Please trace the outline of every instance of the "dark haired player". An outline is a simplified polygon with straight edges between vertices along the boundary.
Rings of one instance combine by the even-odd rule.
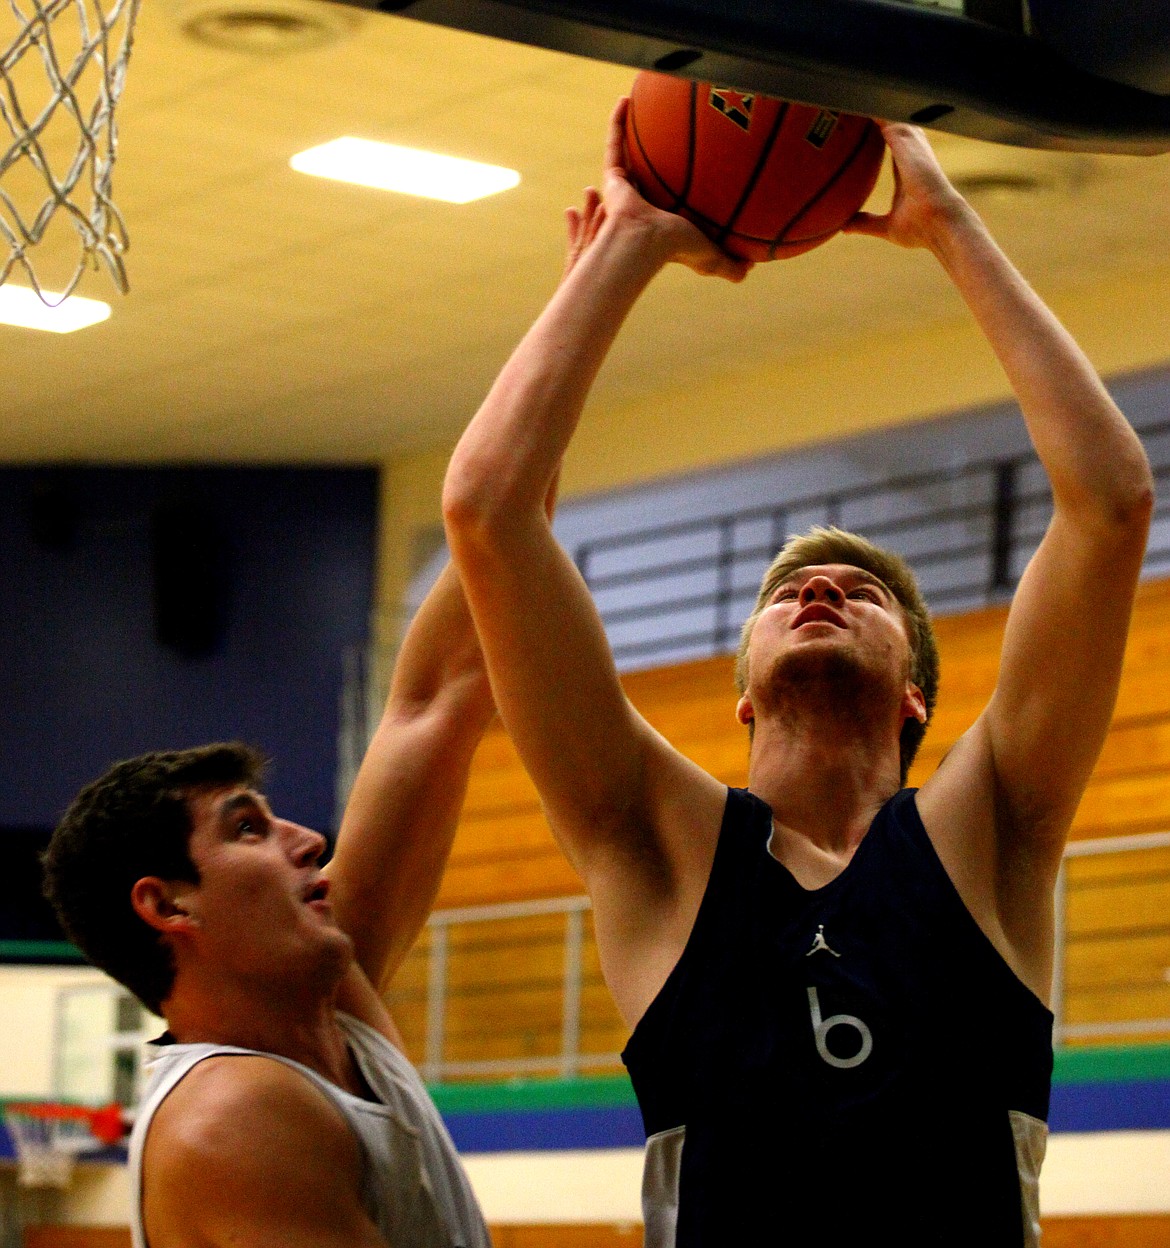
[[[755,1246],[1008,1248],[1035,1244],[1052,1050],[1053,889],[1068,829],[1110,721],[1152,506],[1152,478],[1140,443],[1075,343],[1000,252],[977,216],[946,180],[920,130],[884,125],[898,180],[889,214],[857,217],[848,228],[935,254],[1001,361],[1054,494],[1054,515],[1012,601],[993,699],[919,792],[900,787],[933,701],[933,643],[902,561],[835,530],[795,540],[771,569],[744,637],[738,718],[753,731],[748,790],[730,791],[674,750],[626,701],[589,592],[553,535],[540,504],[609,347],[640,293],[668,261],[736,280],[745,273],[685,221],[647,206],[624,174],[621,106],[614,118],[602,189],[568,218],[578,263],[512,357],[454,452],[445,487],[445,520],[504,720],[538,788],[552,827],[592,894],[602,970],[633,1035],[625,1054],[650,1138],[643,1191],[647,1248]]]
[[[248,747],[223,744],[123,761],[80,794],[55,832],[46,856],[47,891],[68,933],[84,952],[167,1020],[170,1042],[158,1046],[131,1142],[132,1232],[138,1248],[490,1248],[488,1233],[448,1134],[401,1046],[401,1040],[377,990],[398,967],[431,909],[451,843],[473,752],[493,712],[482,660],[457,579],[448,567],[418,612],[400,649],[386,710],[356,779],[332,861],[322,870],[323,837],[274,813],[260,791],[262,760]]]

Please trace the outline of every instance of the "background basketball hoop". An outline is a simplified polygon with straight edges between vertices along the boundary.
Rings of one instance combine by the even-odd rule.
[[[0,130],[6,149],[0,155],[0,235],[8,253],[0,262],[0,284],[16,272],[23,276],[47,303],[59,303],[75,289],[88,267],[105,268],[123,293],[128,287],[122,256],[129,245],[124,223],[112,199],[111,182],[118,141],[114,113],[122,89],[140,0],[9,0],[16,32],[0,54],[0,114],[7,132]],[[30,249],[40,246],[55,271],[51,295],[34,267]]]
[[[121,1108],[117,1104],[94,1108],[50,1102],[30,1103],[13,1102],[5,1105],[3,1111],[4,1121],[13,1142],[17,1158],[17,1179],[22,1187],[66,1189],[71,1181],[76,1160],[83,1154],[97,1152],[118,1142],[125,1132]]]

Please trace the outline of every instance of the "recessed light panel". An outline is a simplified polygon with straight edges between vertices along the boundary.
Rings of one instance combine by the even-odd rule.
[[[69,333],[106,320],[111,314],[110,305],[104,302],[78,296],[70,296],[51,307],[33,289],[3,284],[0,288],[0,323],[21,327],[60,333]],[[52,303],[62,298],[58,292],[44,291],[44,297]]]
[[[289,162],[296,171],[359,185],[455,203],[466,203],[512,188],[520,182],[520,176],[516,171],[497,166],[385,143],[345,136],[297,154]]]

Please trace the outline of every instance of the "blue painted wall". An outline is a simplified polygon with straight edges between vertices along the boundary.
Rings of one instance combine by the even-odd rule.
[[[326,831],[333,821],[339,696],[344,649],[365,640],[372,600],[377,526],[377,475],[374,469],[270,469],[0,468],[0,826],[52,826],[79,787],[117,760],[143,751],[238,737],[257,745],[274,757],[268,790],[277,811]],[[177,503],[197,506],[212,517],[222,539],[225,588],[222,638],[214,653],[192,659],[160,643],[154,636],[151,522],[155,507]],[[72,507],[76,523],[71,539],[47,543],[30,522],[30,498],[47,486]]]

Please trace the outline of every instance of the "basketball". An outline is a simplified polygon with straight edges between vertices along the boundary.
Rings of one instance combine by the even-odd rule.
[[[886,147],[879,127],[867,118],[644,71],[635,78],[626,123],[626,148],[629,173],[644,197],[655,206],[684,215],[727,252],[744,260],[763,261],[794,256],[826,242],[862,207],[876,183]]]

